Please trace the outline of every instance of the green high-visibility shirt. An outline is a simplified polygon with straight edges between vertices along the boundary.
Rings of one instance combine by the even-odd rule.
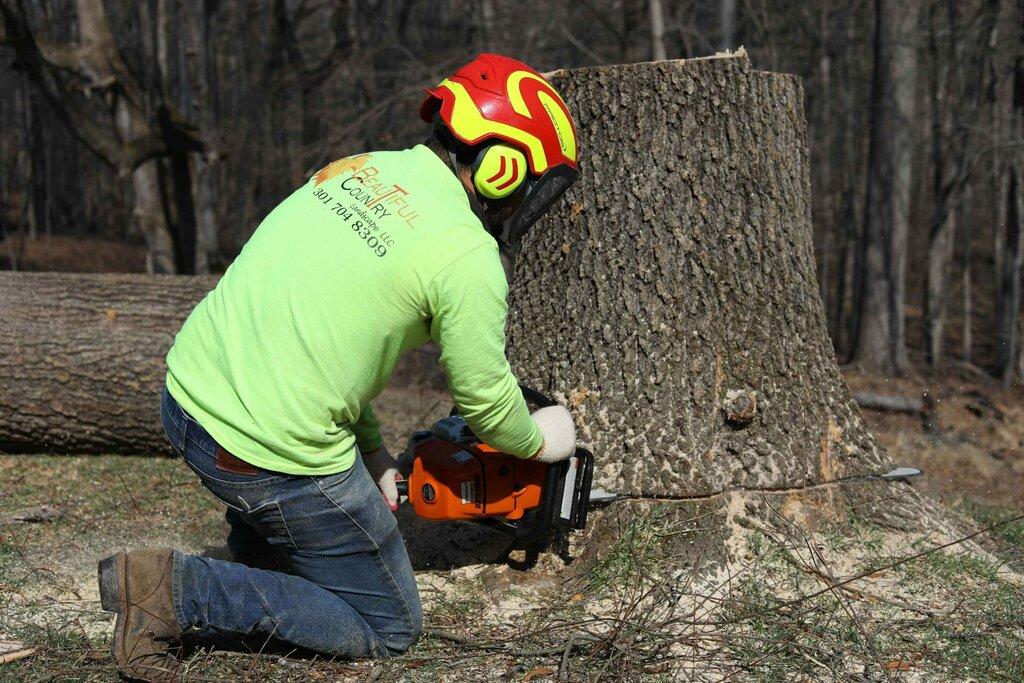
[[[365,452],[383,443],[370,402],[385,386],[402,353],[433,340],[439,345],[450,391],[460,413],[481,440],[502,451],[528,458],[540,448],[543,439],[531,417],[504,354],[507,286],[496,243],[473,212],[461,182],[431,149],[420,145],[408,150],[370,153],[334,161],[268,214],[215,288],[198,304],[180,330],[168,355],[167,387],[171,394],[221,446],[243,460],[264,469],[291,474],[324,475],[344,471],[353,465],[357,445]]]

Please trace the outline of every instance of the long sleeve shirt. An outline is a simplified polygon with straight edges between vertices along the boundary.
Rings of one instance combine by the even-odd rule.
[[[496,244],[471,209],[462,184],[432,150],[421,145],[405,151],[370,153],[341,159],[322,169],[267,216],[213,291],[198,304],[177,335],[168,356],[167,387],[174,397],[226,450],[260,468],[289,474],[324,475],[343,471],[352,466],[357,449],[370,450],[382,445],[379,427],[369,402],[384,388],[402,353],[433,340],[438,343],[452,398],[470,427],[485,442],[502,451],[529,458],[542,442],[504,354],[507,287]]]

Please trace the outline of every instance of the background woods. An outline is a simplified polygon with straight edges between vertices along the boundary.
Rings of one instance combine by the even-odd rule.
[[[226,559],[224,507],[178,459],[119,457],[165,453],[169,445],[156,415],[173,333],[275,204],[327,162],[355,152],[413,145],[427,133],[416,114],[423,90],[480,51],[510,52],[547,72],[578,117],[583,144],[582,179],[526,239],[509,299],[508,356],[518,378],[572,410],[582,444],[596,455],[595,485],[620,497],[590,510],[587,526],[530,564],[502,535],[479,525],[427,523],[406,504],[397,512],[423,600],[426,631],[409,654],[366,663],[302,658],[253,639],[239,652],[201,647],[183,654],[183,674],[209,680],[439,680],[458,672],[459,680],[1024,680],[1020,607],[1024,600],[1024,403],[1022,399],[1021,281],[1024,253],[1024,0],[773,0],[513,2],[509,0],[0,0],[0,269],[0,279],[0,667],[8,680],[110,680],[117,663],[108,655],[112,622],[96,592],[96,559],[122,548],[174,547],[193,555]],[[374,406],[392,453],[452,406],[433,348],[408,354]],[[743,45],[747,52],[697,59]]]
[[[319,2],[315,0],[202,1],[0,0],[0,89],[0,168],[0,257],[8,268],[148,270],[152,272],[205,273],[223,270],[267,212],[306,176],[333,159],[359,150],[415,144],[425,133],[414,112],[422,89],[478,51],[509,52],[542,69],[697,56],[744,45],[757,68],[798,74],[803,78],[814,187],[812,205],[819,286],[839,358],[882,373],[904,373],[916,364],[969,363],[1012,382],[1021,375],[1020,317],[1024,222],[1024,2],[1020,0],[834,2],[607,0],[531,4],[494,0]]]

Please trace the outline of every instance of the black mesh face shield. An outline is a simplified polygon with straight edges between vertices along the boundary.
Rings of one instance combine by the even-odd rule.
[[[538,178],[530,179],[522,205],[516,213],[504,222],[500,233],[497,237],[504,247],[514,254],[518,249],[523,236],[536,221],[572,186],[579,176],[578,170],[564,164],[551,168]]]

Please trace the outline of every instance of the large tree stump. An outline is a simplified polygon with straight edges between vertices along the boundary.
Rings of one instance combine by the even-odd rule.
[[[516,264],[509,326],[510,360],[522,381],[558,396],[574,410],[582,441],[594,451],[598,465],[595,483],[625,494],[661,497],[707,496],[728,490],[795,488],[883,470],[887,461],[863,423],[834,360],[816,284],[812,245],[809,168],[801,87],[797,77],[754,71],[744,56],[637,64],[557,72],[552,78],[577,118],[582,141],[582,178],[557,208],[529,234]]]

